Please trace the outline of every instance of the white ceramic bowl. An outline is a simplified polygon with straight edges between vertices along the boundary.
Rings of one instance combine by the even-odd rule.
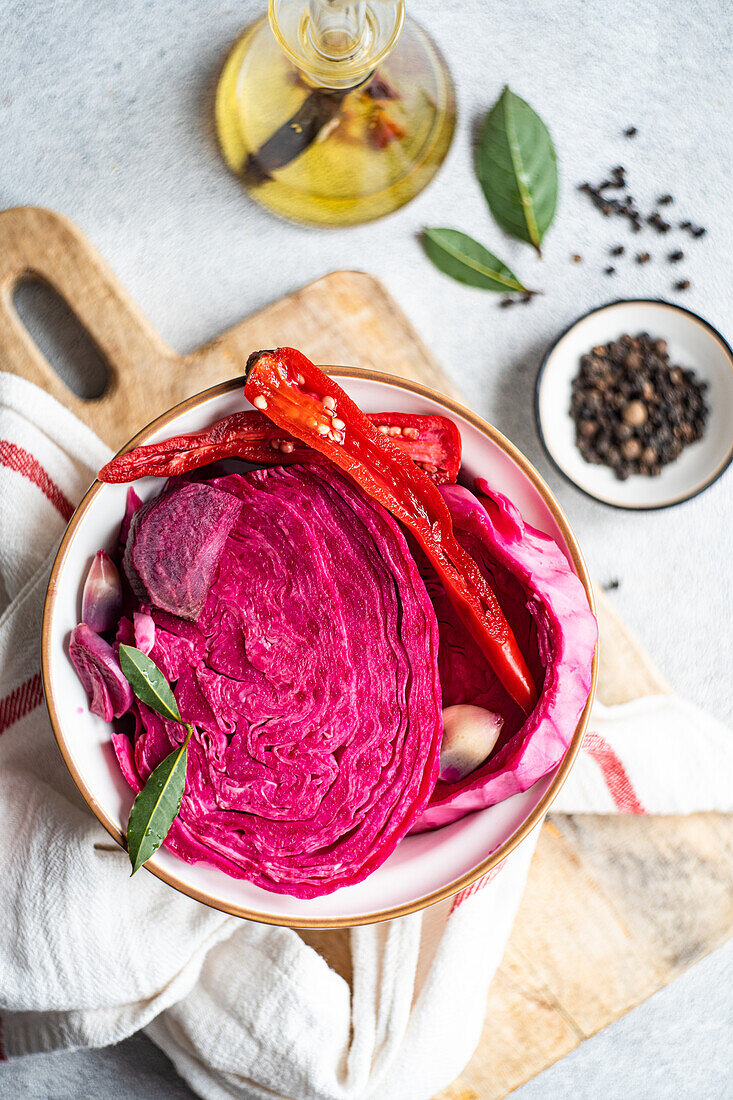
[[[173,887],[216,908],[262,922],[300,927],[340,927],[397,917],[447,897],[472,883],[499,863],[540,820],[559,789],[580,746],[592,699],[592,691],[563,763],[530,790],[434,832],[406,838],[387,861],[365,881],[318,899],[304,900],[272,893],[204,864],[189,865],[161,848],[145,866]],[[112,748],[109,725],[89,711],[85,694],[67,655],[69,633],[79,620],[82,583],[95,551],[114,546],[128,486],[94,483],[73,515],[54,564],[44,610],[42,660],[44,686],[52,725],[62,754],[79,789],[100,822],[120,844],[134,796],[120,773]],[[530,523],[551,535],[562,547],[593,601],[591,586],[577,543],[561,510],[545,483],[522,455],[495,430],[472,413],[422,387],[364,371],[328,368],[363,409],[370,411],[390,410],[421,413],[448,413],[459,424],[463,440],[464,465],[469,474],[482,475],[513,500]],[[129,445],[137,445],[205,427],[218,418],[247,407],[240,378],[215,387],[179,405],[144,429]],[[145,479],[134,486],[146,498],[160,490],[160,479]]]
[[[539,433],[549,456],[560,471],[583,492],[607,504],[628,509],[657,509],[677,504],[697,494],[713,483],[733,460],[733,351],[719,333],[703,319],[679,306],[657,300],[631,300],[612,303],[584,315],[561,335],[544,358],[537,380],[535,408]],[[625,333],[633,335],[643,332],[667,340],[671,363],[692,369],[709,387],[706,397],[710,412],[703,439],[685,448],[677,460],[665,466],[658,477],[635,475],[621,482],[609,467],[586,463],[575,444],[575,425],[570,416],[571,384],[578,371],[580,358],[593,347],[617,339]]]

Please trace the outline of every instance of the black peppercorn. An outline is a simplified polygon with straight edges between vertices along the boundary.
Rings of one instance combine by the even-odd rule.
[[[656,229],[658,233],[665,234],[671,229],[671,225],[662,218],[658,211],[656,211],[648,216],[646,220],[649,225]]]
[[[691,237],[695,238],[699,238],[705,235],[706,229],[701,226],[695,226],[690,220],[686,220],[679,223],[679,228],[688,231]]]
[[[579,370],[571,385],[571,414],[576,426],[576,443],[585,462],[608,465],[621,481],[635,474],[658,476],[663,465],[675,460],[687,445],[701,438],[704,433],[708,412],[704,397],[706,384],[698,380],[693,371],[670,364],[667,342],[643,332],[634,337],[625,334],[605,345],[598,345],[581,357]]]

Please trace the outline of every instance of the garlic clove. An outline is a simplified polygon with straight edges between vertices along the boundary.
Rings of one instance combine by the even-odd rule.
[[[504,722],[503,718],[494,712],[473,705],[461,704],[443,709],[443,735],[441,745],[439,779],[445,782],[456,782],[466,777],[486,761],[498,741]]]
[[[99,550],[96,554],[85,580],[82,597],[82,622],[87,624],[94,632],[101,634],[109,630],[116,624],[122,610],[122,589],[119,571],[105,550]]]

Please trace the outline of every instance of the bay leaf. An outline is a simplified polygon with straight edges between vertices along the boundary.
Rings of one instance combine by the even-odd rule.
[[[161,671],[149,657],[138,649],[122,643],[119,648],[119,657],[121,670],[138,699],[165,718],[178,722],[182,722],[178,706],[172,691],[165,677]]]
[[[456,280],[467,285],[497,292],[521,292],[528,293],[526,289],[506,265],[474,239],[459,231],[447,228],[425,228],[423,235],[423,243],[427,255],[438,269]]]
[[[557,201],[558,177],[556,152],[549,132],[543,121],[527,103],[505,86],[498,100],[486,117],[479,136],[476,155],[476,167],[479,180],[494,218],[509,235],[532,244],[541,255],[541,242],[554,217]]]
[[[187,762],[187,748],[193,731],[191,726],[187,725],[188,733],[183,744],[164,758],[151,774],[142,790],[138,793],[130,813],[127,829],[127,846],[133,874],[155,853],[162,843],[179,811],[185,785]]]

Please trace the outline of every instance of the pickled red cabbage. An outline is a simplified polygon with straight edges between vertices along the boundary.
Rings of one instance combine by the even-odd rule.
[[[440,584],[424,561],[421,566],[439,623],[440,637],[439,667],[445,708],[468,703],[502,715],[504,724],[496,746],[487,762],[464,778],[450,783],[438,780],[427,809],[411,831],[418,832],[442,826],[527,789],[559,763],[569,745],[590,690],[597,626],[583,587],[554,540],[524,523],[516,507],[505,497],[491,490],[484,480],[476,481],[481,500],[459,485],[440,488],[449,508],[458,538],[475,559],[498,596],[541,694],[535,708],[527,718],[504,690],[472,638],[458,620]]]
[[[237,501],[237,517],[227,535],[203,606],[194,623],[153,605],[154,641],[150,656],[172,680],[181,713],[197,730],[189,746],[186,786],[180,810],[165,845],[187,862],[204,861],[270,890],[309,899],[361,880],[381,865],[425,808],[436,781],[441,730],[441,691],[438,673],[438,633],[435,615],[414,559],[395,520],[332,469],[302,466],[265,469],[215,480],[211,490]],[[113,741],[125,776],[136,790],[180,740],[177,728],[137,701],[134,741],[118,733]],[[199,519],[192,513],[187,524],[194,529]]]

